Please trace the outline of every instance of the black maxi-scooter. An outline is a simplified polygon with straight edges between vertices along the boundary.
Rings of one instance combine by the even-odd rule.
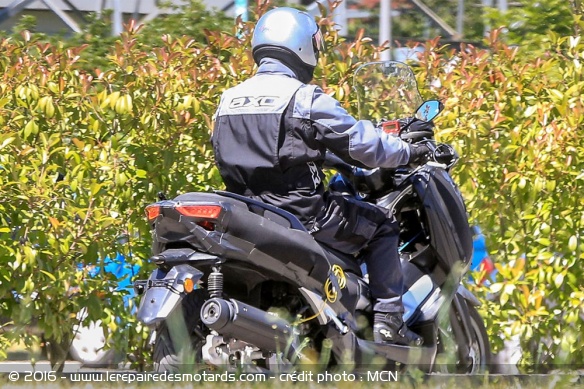
[[[382,115],[387,112],[403,117],[416,114],[405,122],[393,122],[379,129],[412,142],[427,142],[433,151],[430,160],[420,166],[385,169],[361,170],[339,165],[340,174],[331,181],[335,190],[390,209],[400,222],[400,253],[405,280],[404,301],[407,325],[425,339],[422,347],[375,344],[372,339],[372,309],[366,271],[356,258],[319,245],[292,214],[267,204],[229,192],[187,193],[170,200],[162,200],[146,207],[147,217],[152,226],[153,256],[149,259],[157,266],[148,280],[135,281],[135,290],[142,298],[136,317],[150,328],[155,368],[160,371],[188,370],[209,366],[217,368],[276,372],[314,365],[325,369],[339,364],[357,370],[378,370],[397,365],[415,366],[426,371],[480,372],[489,365],[490,349],[483,322],[476,309],[480,302],[461,284],[472,255],[472,237],[462,196],[448,172],[459,157],[451,146],[434,143],[431,122],[443,107],[438,101],[422,102],[412,70],[401,62],[385,61],[365,64],[356,71],[355,90],[359,98],[361,116]],[[412,121],[430,123],[412,132]]]

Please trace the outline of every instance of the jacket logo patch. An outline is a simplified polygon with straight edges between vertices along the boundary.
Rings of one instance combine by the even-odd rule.
[[[239,97],[232,99],[229,105],[229,108],[232,109],[248,107],[272,107],[276,105],[277,97],[269,96],[260,96],[256,97],[252,96],[246,96],[242,97]]]
[[[311,175],[315,189],[317,189],[320,184],[322,181],[319,173],[319,169],[318,168],[314,162],[308,162],[307,164],[311,173]]]

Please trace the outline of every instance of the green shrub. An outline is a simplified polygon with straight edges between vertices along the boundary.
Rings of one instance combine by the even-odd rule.
[[[148,228],[143,218],[143,209],[161,191],[171,196],[190,190],[204,190],[220,185],[208,143],[211,116],[227,71],[227,64],[222,64],[210,53],[212,47],[198,47],[187,39],[167,40],[164,46],[145,53],[136,49],[133,33],[129,31],[112,51],[112,70],[92,75],[79,70],[80,49],[65,49],[26,39],[19,41],[4,40],[1,44],[0,119],[2,130],[0,137],[0,235],[0,293],[3,315],[11,317],[17,330],[5,333],[7,338],[20,337],[24,326],[36,321],[46,336],[60,342],[70,333],[69,318],[82,307],[91,307],[89,319],[100,319],[113,330],[120,326],[113,318],[117,316],[130,323],[134,321],[117,293],[109,292],[110,282],[106,278],[91,279],[82,271],[77,271],[77,263],[97,265],[99,259],[122,252],[139,263],[148,257]],[[114,242],[123,233],[130,237],[130,245],[119,246]],[[97,296],[97,291],[106,292],[108,303],[102,302]],[[22,294],[23,300],[17,303],[11,292]],[[125,337],[123,331],[113,332],[120,340]],[[68,290],[77,290],[73,299],[68,297]]]
[[[481,296],[491,292],[496,297],[487,303],[483,311],[489,333],[496,349],[501,345],[500,335],[520,335],[524,353],[523,363],[530,365],[545,362],[560,366],[584,360],[584,354],[576,341],[584,329],[584,292],[582,288],[584,248],[584,202],[579,194],[584,189],[584,99],[581,94],[584,84],[581,60],[584,46],[578,37],[552,37],[551,43],[543,48],[541,56],[501,43],[497,30],[489,37],[487,50],[465,45],[458,53],[438,47],[435,41],[428,45],[423,62],[424,73],[422,79],[441,86],[434,91],[445,101],[446,110],[438,120],[441,140],[456,144],[463,161],[455,170],[456,179],[462,186],[472,220],[481,226],[488,237],[488,245],[499,269],[498,281],[489,287],[476,287]]]
[[[149,228],[142,213],[146,204],[156,201],[159,191],[170,197],[189,191],[205,191],[222,186],[213,158],[209,140],[212,118],[222,90],[250,76],[254,68],[249,46],[251,24],[237,24],[231,33],[206,31],[206,44],[188,37],[163,36],[158,46],[146,47],[138,41],[138,29],[131,25],[110,50],[104,70],[88,71],[85,54],[94,55],[86,46],[74,47],[48,43],[24,30],[21,36],[0,41],[0,229],[0,293],[1,315],[9,320],[0,337],[5,342],[24,340],[31,347],[35,340],[28,329],[33,324],[54,344],[67,344],[76,312],[86,306],[89,310],[88,320],[101,320],[116,345],[126,345],[125,351],[134,354],[139,365],[147,363],[143,354],[147,335],[133,317],[130,308],[124,307],[121,293],[112,291],[113,281],[104,274],[94,278],[89,277],[87,268],[79,269],[77,264],[99,266],[105,257],[123,253],[130,261],[142,265],[143,279],[153,267],[145,261],[150,253]],[[357,57],[349,52],[374,51],[364,43],[349,45],[340,49],[340,56],[348,64],[341,66],[332,59],[333,51],[320,81],[326,86],[327,79],[335,80],[346,90],[346,80]],[[344,47],[329,25],[327,41]],[[129,237],[129,244],[116,243],[121,235]],[[331,85],[326,88],[334,92],[339,86]]]

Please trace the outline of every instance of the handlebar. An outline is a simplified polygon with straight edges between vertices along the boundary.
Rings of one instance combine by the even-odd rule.
[[[403,177],[411,175],[421,167],[402,166],[395,169],[381,168],[368,169],[358,168],[350,164],[345,162],[333,153],[326,152],[324,167],[334,169],[351,181],[353,186],[356,191],[376,198],[395,187],[397,177]],[[430,161],[443,165],[446,170],[450,169],[459,159],[458,154],[451,145],[441,143],[437,144],[433,141],[427,140],[423,142],[430,148],[431,156]],[[420,166],[424,165],[423,162]]]
[[[433,161],[447,166],[447,169],[454,165],[459,158],[459,155],[453,147],[447,144],[441,143],[436,144],[434,141],[424,141],[425,145],[430,149]],[[356,167],[344,161],[333,153],[327,151],[325,157],[324,167],[334,169],[348,177],[353,177]],[[374,169],[363,169],[366,170],[376,170]]]

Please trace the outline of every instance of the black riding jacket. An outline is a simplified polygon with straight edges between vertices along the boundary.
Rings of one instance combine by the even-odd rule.
[[[212,139],[216,162],[228,191],[256,198],[293,213],[310,229],[313,223],[324,211],[324,176],[322,168],[327,148],[349,164],[367,168],[382,167],[395,167],[407,164],[409,157],[409,148],[407,144],[381,131],[370,121],[357,121],[334,99],[317,86],[304,84],[298,80],[290,69],[275,59],[263,58],[255,76],[223,93],[215,118],[215,124]]]

